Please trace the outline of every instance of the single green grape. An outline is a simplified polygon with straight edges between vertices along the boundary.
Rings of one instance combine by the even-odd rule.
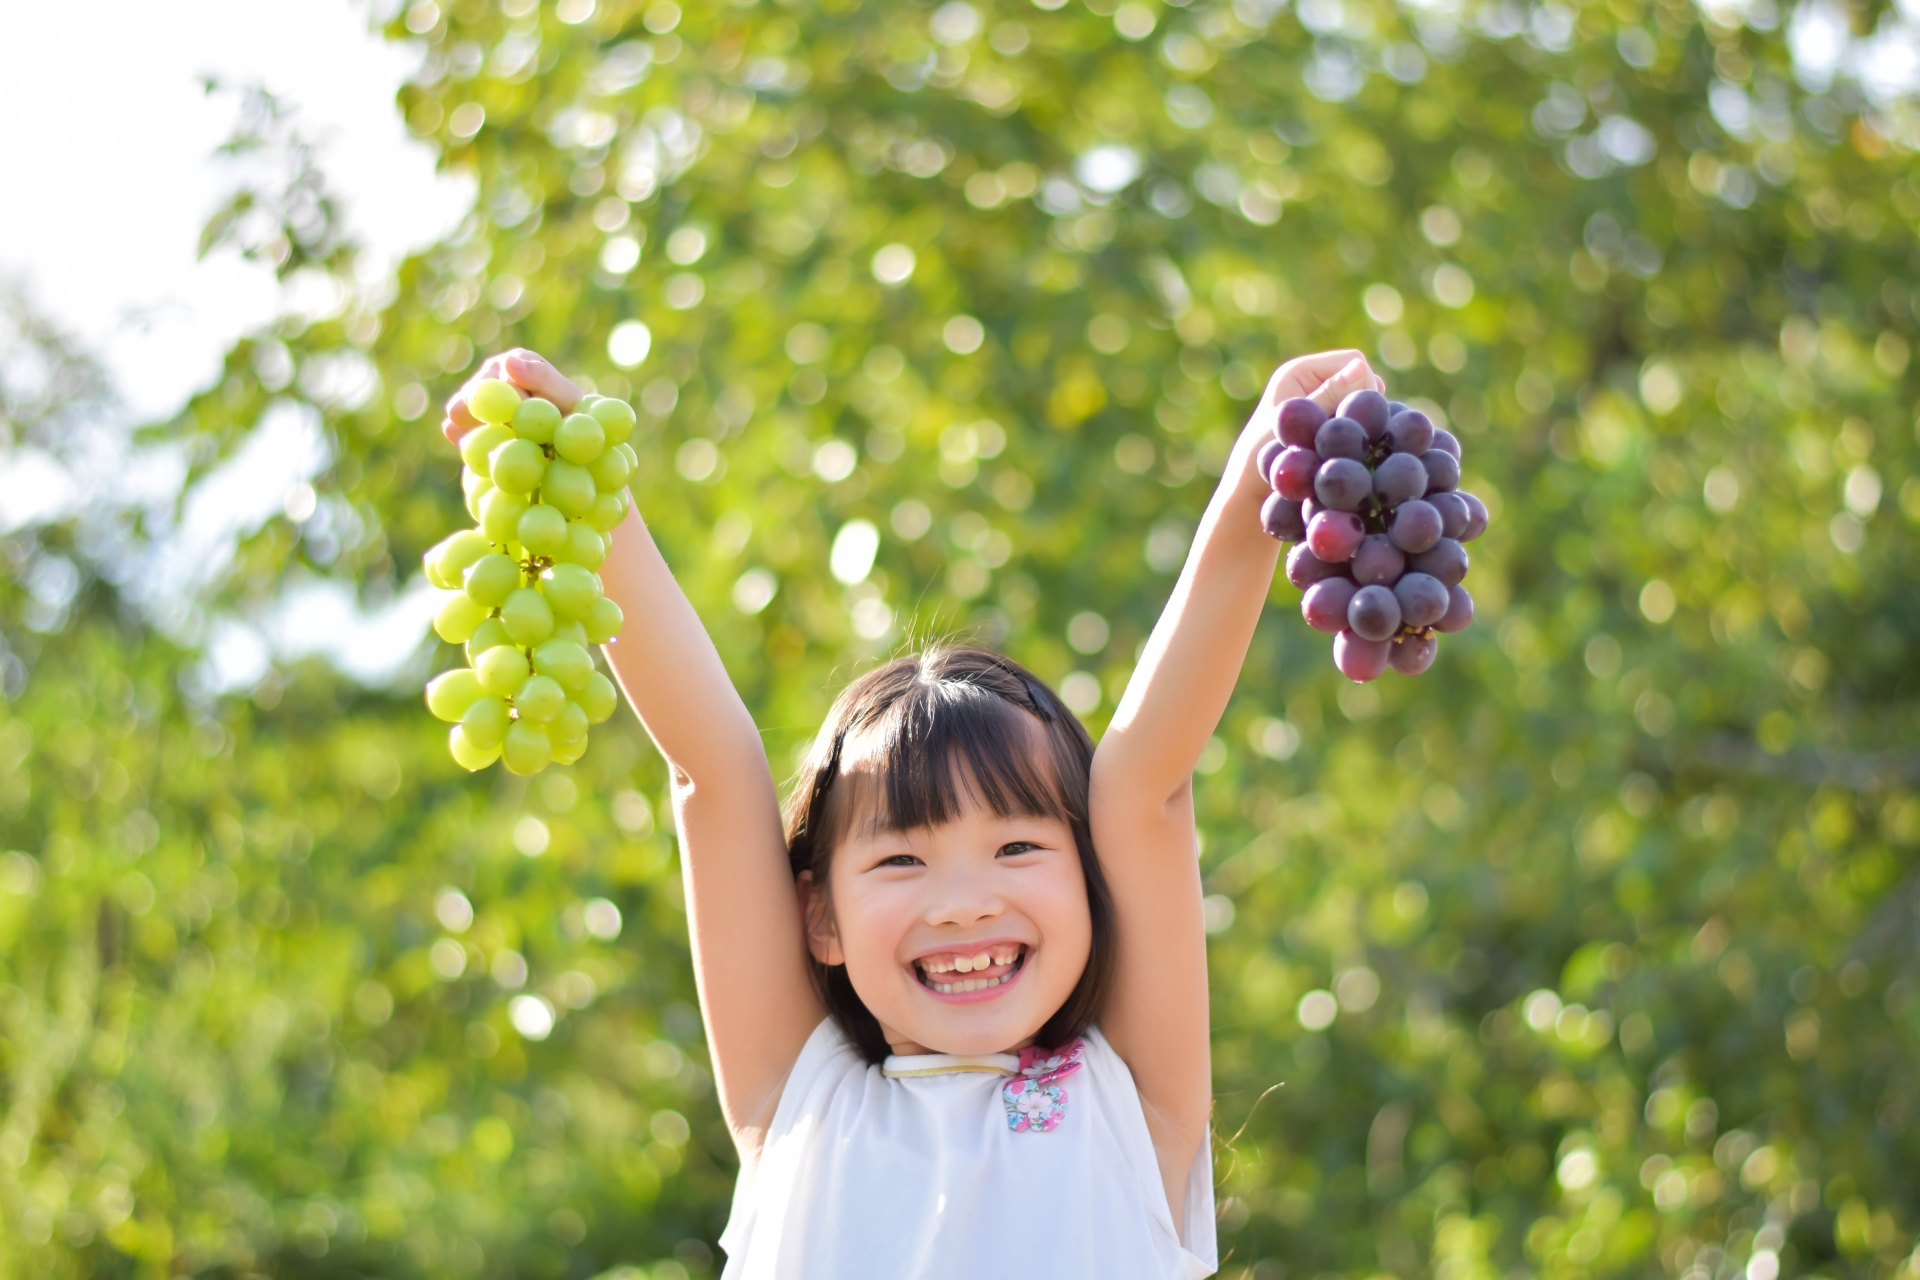
[[[468,410],[482,422],[490,425],[505,424],[512,420],[522,398],[518,390],[509,382],[499,379],[488,379],[479,383],[468,400]]]
[[[437,558],[441,576],[456,585],[462,581],[465,569],[493,549],[489,540],[479,529],[459,531],[440,544]]]
[[[541,444],[551,443],[555,430],[563,418],[560,410],[549,401],[535,397],[523,400],[517,408],[512,425],[515,434],[521,438]]]
[[[569,694],[577,694],[585,688],[594,670],[593,661],[585,647],[569,640],[549,639],[533,651],[533,666],[535,671],[551,677]]]
[[[530,668],[526,654],[510,644],[491,648],[482,653],[475,664],[475,669],[483,686],[489,694],[502,698],[510,697],[528,677]]]
[[[589,467],[598,490],[602,493],[618,490],[627,484],[633,469],[624,447],[607,448]]]
[[[441,569],[441,557],[447,545],[451,540],[451,535],[424,552],[422,558],[422,566],[428,580],[433,586],[443,589],[458,589],[460,584],[457,577],[450,581]]]
[[[569,529],[566,517],[556,508],[543,502],[528,507],[517,523],[517,539],[528,551],[537,556],[550,557],[557,556],[568,543]]]
[[[518,522],[531,505],[526,497],[506,493],[496,489],[490,493],[481,505],[481,529],[488,540],[497,546],[503,546],[518,539]]]
[[[488,749],[482,748],[475,744],[463,725],[453,725],[449,733],[449,751],[456,763],[470,772],[475,772],[490,765],[501,756],[499,746]]]
[[[602,598],[602,586],[596,574],[578,565],[556,564],[540,582],[540,587],[557,618],[584,621],[596,600]]]
[[[605,431],[605,439],[608,446],[616,446],[626,441],[632,433],[636,424],[636,416],[630,405],[623,400],[604,398],[594,404],[589,411],[600,423]]]
[[[556,742],[581,740],[588,734],[589,721],[583,708],[576,702],[569,700],[548,724],[548,733]]]
[[[437,612],[433,622],[434,632],[445,642],[451,644],[466,644],[482,623],[488,620],[488,611],[463,592],[458,592],[449,596]]]
[[[584,466],[561,459],[556,459],[548,465],[540,483],[541,500],[557,508],[569,519],[584,518],[598,494],[591,474]]]
[[[425,694],[429,710],[437,718],[451,723],[460,721],[473,704],[485,693],[475,672],[467,668],[456,668],[440,675],[426,685]]]
[[[596,530],[604,534],[610,534],[624,519],[629,508],[629,498],[626,489],[599,493],[586,515],[582,517],[583,521]]]
[[[521,572],[519,564],[507,555],[494,551],[482,557],[469,567],[464,578],[464,588],[467,595],[477,603],[489,609],[498,608],[521,581]]]
[[[566,525],[565,545],[552,556],[558,561],[579,565],[590,570],[597,570],[605,560],[607,552],[606,539],[582,520]]]
[[[481,749],[498,751],[505,739],[511,720],[509,705],[503,697],[488,694],[477,699],[461,718],[461,724],[469,741]]]
[[[616,637],[624,623],[624,616],[618,605],[603,595],[591,605],[582,621],[589,640],[595,644],[604,644]]]
[[[561,458],[579,465],[588,465],[600,456],[606,446],[605,429],[594,415],[583,413],[567,415],[556,430],[553,441],[555,451]]]
[[[610,718],[617,706],[617,691],[611,680],[603,673],[596,670],[591,675],[584,690],[580,693],[577,699],[590,724],[600,724]]]
[[[470,517],[479,523],[486,498],[497,491],[495,487],[489,480],[477,479],[475,484],[466,490],[464,505]]]
[[[533,588],[521,586],[510,593],[500,608],[500,620],[514,643],[522,647],[529,647],[546,641],[553,631],[555,619],[550,603],[541,592]]]
[[[522,720],[517,720],[508,729],[503,746],[503,760],[509,771],[522,776],[540,773],[552,760],[552,742],[541,728]]]
[[[515,437],[515,432],[505,425],[490,424],[476,429],[461,439],[459,449],[462,460],[471,473],[483,479],[490,478],[488,463],[489,456],[494,449]]]
[[[498,617],[489,617],[478,625],[465,646],[465,654],[470,664],[477,666],[477,657],[488,649],[504,645],[511,645],[512,641]]]
[[[590,413],[594,406],[606,398],[596,393],[590,392],[583,394],[575,406],[574,412],[583,413]]]
[[[489,457],[490,476],[493,484],[505,492],[522,496],[530,494],[542,485],[547,466],[547,459],[539,444],[528,439],[515,439],[499,445]]]
[[[553,725],[547,727],[549,738],[552,744],[552,763],[560,765],[570,765],[578,761],[584,754],[588,745],[588,740],[585,734],[574,740],[560,740],[556,738]]]
[[[546,674],[532,674],[521,683],[512,696],[513,705],[521,720],[544,724],[559,714],[566,701],[565,692],[556,680]]]

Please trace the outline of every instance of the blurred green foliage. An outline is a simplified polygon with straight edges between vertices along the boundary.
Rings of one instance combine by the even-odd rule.
[[[214,476],[274,404],[310,405],[329,446],[313,499],[265,522],[164,613],[256,622],[314,578],[352,584],[369,608],[404,593],[421,552],[461,518],[455,466],[432,409],[489,349],[526,344],[644,409],[638,497],[787,772],[835,690],[871,659],[928,634],[971,633],[1075,689],[1096,731],[1161,603],[1230,440],[1274,363],[1305,350],[1356,343],[1462,437],[1468,483],[1496,513],[1469,577],[1481,614],[1424,679],[1343,684],[1282,580],[1199,786],[1213,941],[1224,1273],[1277,1277],[1905,1276],[1920,1228],[1920,756],[1915,752],[1920,500],[1913,385],[1919,192],[1906,108],[1797,82],[1774,4],[1698,10],[1676,0],[1393,6],[1361,0],[921,4],[423,0],[385,22],[424,57],[399,109],[479,191],[471,218],[388,280],[361,262],[290,115],[253,96],[235,150],[285,161],[223,210],[207,239],[274,265],[305,309],[235,347],[221,381],[143,439]],[[630,717],[607,726],[581,765],[533,781],[458,772],[413,691],[366,688],[309,659],[222,697],[125,566],[167,526],[166,511],[101,510],[8,533],[0,628],[0,1274],[711,1276],[732,1173],[694,1010],[660,765]],[[7,448],[58,454],[104,394],[87,362],[16,313],[3,385]],[[828,574],[833,535],[853,519],[881,530],[876,567],[852,585]],[[1838,9],[1861,32],[1892,13]]]

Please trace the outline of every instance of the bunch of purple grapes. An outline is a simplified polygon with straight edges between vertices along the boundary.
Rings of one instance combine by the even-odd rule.
[[[1275,491],[1262,505],[1262,525],[1269,535],[1295,544],[1286,558],[1288,580],[1304,590],[1302,613],[1313,628],[1332,635],[1335,667],[1357,683],[1374,679],[1388,667],[1412,676],[1426,671],[1437,655],[1437,632],[1459,632],[1472,621],[1473,601],[1461,584],[1470,564],[1464,545],[1485,530],[1489,514],[1480,499],[1459,490],[1461,448],[1456,438],[1421,413],[1370,389],[1346,396],[1332,418],[1312,399],[1289,399],[1279,408],[1277,438],[1261,446],[1256,463]]]

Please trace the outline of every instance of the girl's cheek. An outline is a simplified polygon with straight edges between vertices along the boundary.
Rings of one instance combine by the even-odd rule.
[[[1043,925],[1054,942],[1067,942],[1079,939],[1091,942],[1091,916],[1084,878],[1077,863],[1055,876],[1048,877],[1044,891],[1035,900],[1035,909],[1044,914]]]
[[[875,965],[890,967],[901,939],[911,927],[916,914],[916,905],[909,894],[886,888],[875,889],[862,885],[853,895],[841,917],[843,924],[842,942],[851,955],[856,952]]]

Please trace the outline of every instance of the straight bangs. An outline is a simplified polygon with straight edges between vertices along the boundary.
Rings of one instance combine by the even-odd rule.
[[[838,780],[828,795],[821,837],[835,846],[851,831],[900,832],[937,826],[959,818],[970,805],[980,805],[1000,817],[1049,817],[1075,826],[1086,821],[1086,785],[1072,786],[1075,771],[1037,717],[975,684],[944,683],[919,684],[843,745]]]
[[[1100,1009],[1113,964],[1113,907],[1091,837],[1088,806],[1093,743],[1078,719],[1044,683],[1006,656],[969,645],[944,645],[884,664],[854,682],[836,699],[790,790],[784,813],[791,872],[827,887],[833,851],[855,827],[876,832],[910,831],[948,823],[977,803],[1000,817],[1031,816],[1064,820],[1072,831],[1087,890],[1093,944],[1086,969],[1066,1002],[1038,1032],[1042,1045],[1061,1045],[1086,1032]],[[844,966],[825,966],[809,955],[808,967],[829,1014],[869,1062],[881,1063],[890,1051],[880,1026],[853,989]]]

